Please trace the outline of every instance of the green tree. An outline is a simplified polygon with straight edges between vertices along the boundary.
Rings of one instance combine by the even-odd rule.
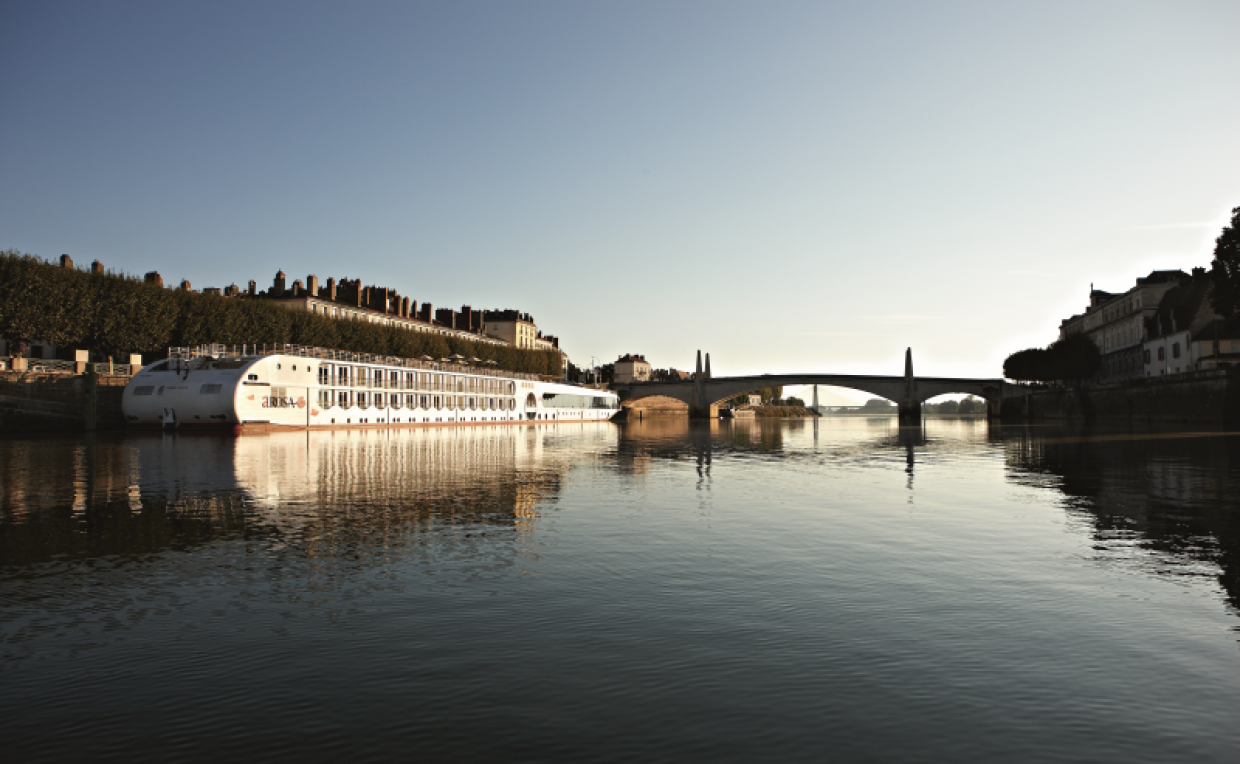
[[[971,414],[986,413],[987,408],[985,400],[971,396],[960,401],[958,405],[959,414]]]
[[[1043,361],[1046,351],[1039,348],[1030,348],[1011,353],[1003,364],[1003,374],[1006,378],[1018,381],[1040,381],[1039,369],[1044,365]]]
[[[1078,382],[1092,378],[1097,374],[1101,366],[1101,354],[1098,348],[1090,338],[1082,333],[1052,343],[1048,348],[1050,359],[1050,379],[1068,382]]]
[[[1216,241],[1211,273],[1213,285],[1211,292],[1211,301],[1215,311],[1226,317],[1232,317],[1240,313],[1240,206],[1232,209],[1231,225],[1224,227]]]

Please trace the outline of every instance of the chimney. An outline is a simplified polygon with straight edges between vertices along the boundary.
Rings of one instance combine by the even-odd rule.
[[[65,268],[71,269],[74,267],[73,262],[69,254],[62,254],[60,258],[60,267]]]
[[[319,278],[315,275],[312,274],[307,276],[307,290],[312,297],[319,297]]]
[[[163,282],[159,273],[153,271],[145,274],[144,279],[145,283],[152,284],[159,287],[163,287]]]
[[[337,298],[337,286],[335,278],[330,276],[327,281],[328,299],[335,301]]]
[[[96,260],[92,262],[91,269],[92,273],[100,274],[104,274],[104,266],[100,261]]]
[[[294,280],[292,287],[292,296],[297,297],[303,296],[304,289],[301,280]]]
[[[407,297],[402,299],[400,316],[407,319],[410,315],[410,301]]]
[[[250,297],[257,297],[257,292],[256,283],[253,279],[248,282],[248,293]]]
[[[282,297],[286,290],[286,274],[282,271],[278,271],[273,281],[273,297]]]
[[[432,323],[433,319],[433,305],[428,302],[422,304],[419,314],[419,318],[427,323]]]
[[[187,280],[182,280],[179,289],[182,291],[189,292],[193,291],[191,283]]]
[[[234,283],[224,289],[224,296],[229,297],[236,297],[240,295],[240,291],[237,285]]]

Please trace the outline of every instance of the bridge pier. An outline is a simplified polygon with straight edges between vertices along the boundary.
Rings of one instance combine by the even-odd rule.
[[[719,407],[716,405],[707,405],[705,406],[690,406],[689,411],[689,419],[717,419],[719,416]]]
[[[912,401],[901,401],[898,405],[898,422],[900,427],[911,426],[921,427],[921,403],[914,400]]]
[[[917,395],[917,381],[914,375],[911,354],[911,347],[906,350],[904,381],[905,389],[903,398],[898,402],[898,422],[900,426],[921,426],[921,402]]]

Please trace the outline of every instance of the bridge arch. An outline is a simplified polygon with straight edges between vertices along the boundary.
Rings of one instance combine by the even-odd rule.
[[[642,399],[658,396],[673,398],[687,405],[690,416],[706,417],[712,414],[723,401],[761,388],[812,385],[841,387],[896,402],[902,419],[918,419],[921,402],[945,394],[963,394],[977,396],[988,400],[988,412],[997,416],[1002,398],[1004,382],[1000,379],[917,378],[911,374],[911,366],[906,365],[906,374],[901,376],[836,375],[828,374],[761,375],[737,377],[710,377],[709,372],[701,373],[693,380],[684,380],[613,384],[613,389],[620,395],[622,404],[634,405]]]

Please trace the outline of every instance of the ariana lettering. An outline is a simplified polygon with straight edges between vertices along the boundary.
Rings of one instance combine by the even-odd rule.
[[[294,398],[286,396],[264,396],[262,399],[262,408],[302,408],[306,405],[305,398]]]

